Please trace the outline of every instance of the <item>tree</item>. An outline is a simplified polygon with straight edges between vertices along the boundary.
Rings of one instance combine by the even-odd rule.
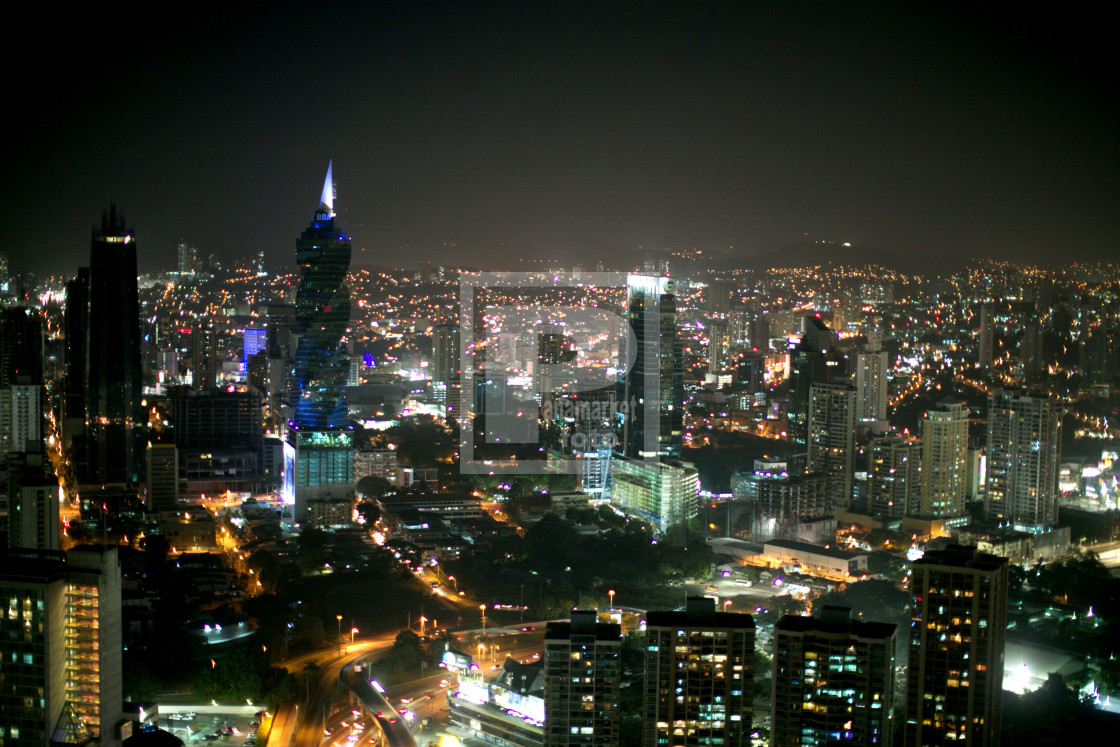
[[[301,531],[298,541],[298,550],[300,566],[304,573],[321,570],[328,557],[329,536],[325,531],[312,527],[307,527]]]
[[[393,645],[386,653],[381,661],[381,665],[393,672],[417,667],[423,659],[424,654],[419,636],[411,630],[403,630],[397,634]]]
[[[363,498],[376,500],[382,498],[394,488],[386,479],[379,476],[369,475],[358,480],[355,486],[356,493]]]
[[[771,658],[760,650],[756,649],[754,659],[754,679],[757,684],[771,678]]]
[[[377,522],[381,515],[381,510],[375,502],[369,501],[363,501],[357,504],[357,511],[364,521],[367,526],[371,526]]]
[[[126,699],[136,702],[156,700],[156,695],[162,684],[146,665],[137,661],[130,661],[129,665],[123,668],[124,692]]]
[[[848,585],[843,591],[824,594],[813,606],[818,609],[826,605],[845,606],[851,608],[854,616],[865,621],[901,624],[908,615],[910,600],[909,594],[899,589],[891,582],[879,580],[869,580]]]

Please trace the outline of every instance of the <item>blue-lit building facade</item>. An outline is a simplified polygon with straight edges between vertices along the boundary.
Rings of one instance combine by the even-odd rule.
[[[243,349],[242,362],[248,365],[249,359],[254,355],[263,350],[267,351],[268,347],[267,336],[267,329],[250,328],[248,327],[243,330]]]
[[[296,254],[300,285],[296,295],[295,324],[299,339],[295,360],[295,373],[297,388],[292,420],[300,428],[344,428],[348,422],[345,391],[349,370],[349,357],[344,337],[350,321],[350,297],[346,279],[351,257],[351,243],[347,236],[335,229],[333,170],[329,165],[320,205],[311,223],[296,242]]]
[[[293,506],[296,521],[306,521],[308,500],[344,500],[353,496],[353,438],[344,394],[349,372],[349,358],[345,336],[350,320],[350,296],[345,280],[351,258],[351,241],[335,227],[333,164],[328,167],[320,204],[311,223],[296,242],[296,256],[300,282],[295,305],[295,326],[299,339],[295,357],[296,390],[290,403],[292,413],[284,448],[283,494],[286,503]]]

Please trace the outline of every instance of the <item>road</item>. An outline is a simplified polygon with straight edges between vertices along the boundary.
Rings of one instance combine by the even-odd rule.
[[[334,703],[333,690],[343,666],[348,663],[387,649],[392,645],[396,634],[387,634],[381,637],[345,645],[342,657],[338,658],[338,649],[333,649],[295,657],[280,664],[299,679],[305,678],[305,669],[311,662],[316,666],[314,683],[309,679],[304,682],[308,695],[301,718],[296,707],[282,709],[278,715],[268,739],[268,747],[319,747],[323,737],[329,712]]]

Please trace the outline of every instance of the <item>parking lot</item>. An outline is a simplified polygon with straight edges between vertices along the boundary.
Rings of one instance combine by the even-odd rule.
[[[174,734],[188,744],[200,744],[208,742],[223,743],[240,747],[248,747],[256,744],[257,730],[259,723],[259,717],[251,714],[214,714],[189,711],[160,715],[160,727]]]

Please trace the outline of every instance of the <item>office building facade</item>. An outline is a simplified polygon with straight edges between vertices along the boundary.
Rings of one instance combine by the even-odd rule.
[[[621,457],[613,457],[610,462],[611,500],[625,512],[650,523],[656,533],[667,533],[671,528],[679,526],[698,515],[699,476],[695,468],[677,460],[651,461]]]
[[[626,457],[641,459],[655,459],[660,456],[679,458],[682,444],[684,398],[682,348],[676,333],[677,309],[677,286],[674,278],[633,275],[627,277],[627,317],[637,342],[633,361],[624,380],[624,401],[630,404],[631,411],[623,424],[622,451]]]
[[[89,303],[87,425],[89,438],[87,475],[82,483],[136,485],[139,479],[143,460],[144,413],[142,405],[141,345],[137,276],[137,245],[132,231],[126,228],[124,216],[113,205],[103,216],[100,229],[94,229],[91,246]]]
[[[979,308],[980,324],[978,347],[978,359],[981,367],[991,367],[994,362],[995,337],[994,322],[994,308],[992,303],[984,303]]]

